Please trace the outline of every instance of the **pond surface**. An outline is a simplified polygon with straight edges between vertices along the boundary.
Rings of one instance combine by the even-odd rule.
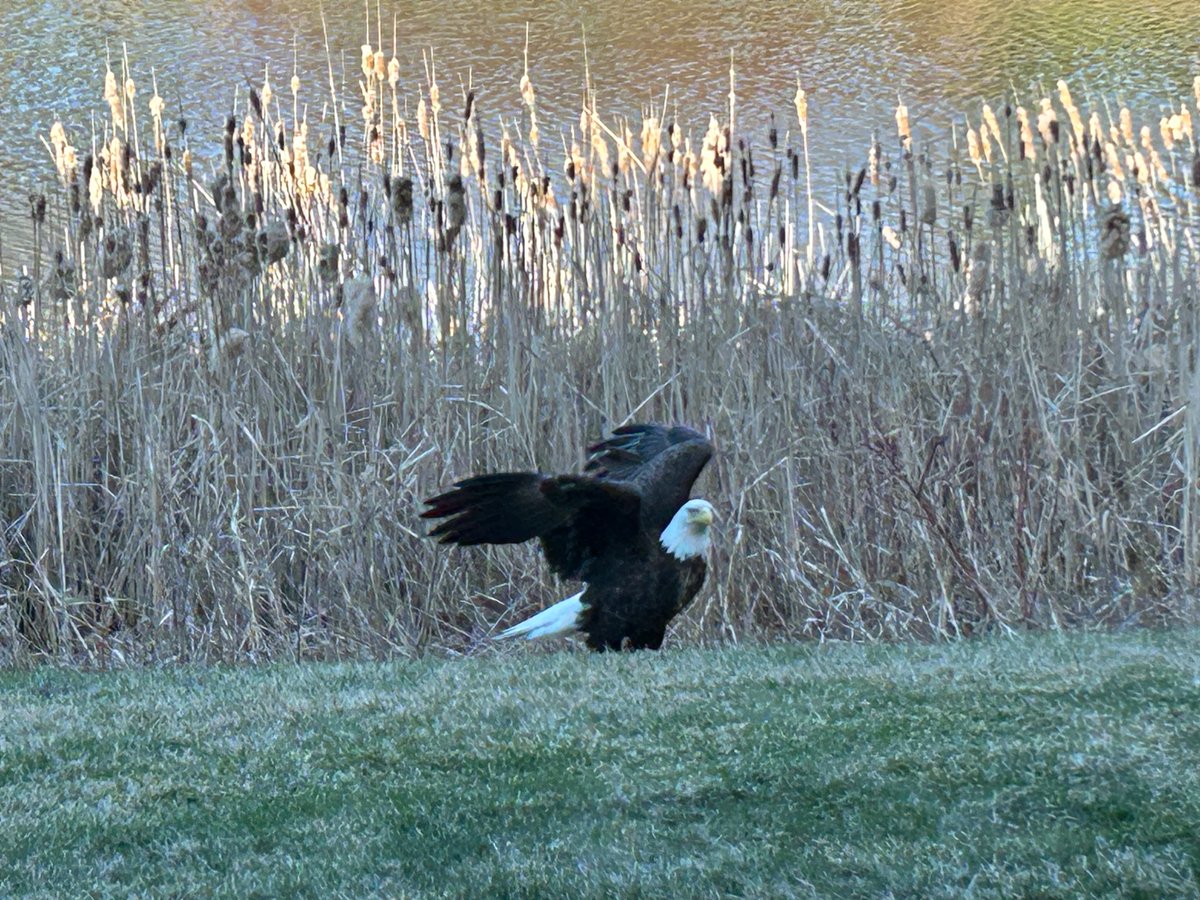
[[[6,256],[25,217],[29,189],[52,180],[53,168],[42,142],[56,118],[63,120],[76,143],[84,146],[93,116],[108,115],[102,97],[106,56],[117,73],[125,53],[145,104],[154,75],[170,116],[186,115],[194,139],[219,149],[221,124],[238,90],[261,84],[266,64],[281,95],[296,67],[314,117],[327,97],[330,61],[339,96],[353,104],[362,42],[396,51],[413,104],[432,50],[444,98],[458,95],[459,84],[471,80],[486,118],[517,117],[528,26],[529,71],[537,93],[543,135],[556,134],[576,121],[588,72],[603,114],[636,114],[646,103],[661,107],[665,95],[698,138],[712,112],[722,115],[728,104],[730,54],[734,58],[740,127],[762,133],[773,110],[784,128],[795,121],[792,100],[798,76],[808,91],[814,165],[832,195],[832,177],[845,160],[860,164],[872,130],[892,141],[897,98],[908,104],[917,134],[942,137],[967,113],[977,122],[980,101],[1002,102],[1011,85],[1032,101],[1031,86],[1067,78],[1078,101],[1099,96],[1126,105],[1155,122],[1169,104],[1191,96],[1192,77],[1200,72],[1200,3],[1195,0],[957,0],[829,0],[803,3],[670,0],[517,3],[512,0],[410,0],[402,5],[341,4],[306,0],[156,0],[150,3],[127,0],[0,0],[0,135],[0,235],[8,235]]]

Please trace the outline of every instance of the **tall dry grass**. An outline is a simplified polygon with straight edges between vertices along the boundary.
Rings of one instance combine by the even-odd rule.
[[[473,648],[496,627],[561,594],[532,547],[458,551],[432,546],[417,519],[421,498],[453,478],[488,469],[575,467],[585,444],[625,419],[684,421],[708,430],[720,450],[697,488],[724,511],[709,582],[675,639],[943,637],[1003,628],[1160,622],[1194,617],[1200,546],[1196,524],[1200,404],[1196,351],[1200,83],[1155,124],[1076,105],[1067,88],[983,110],[941,147],[913,146],[906,109],[840,186],[810,184],[809,105],[802,90],[765,136],[736,130],[736,99],[702,131],[648,109],[639,123],[612,119],[584,102],[578,124],[565,135],[539,133],[536,86],[522,78],[523,120],[494,127],[471,93],[443,91],[433,74],[409,96],[384,51],[363,46],[358,97],[337,97],[321,78],[258,85],[228,122],[216,161],[197,161],[185,123],[168,120],[156,88],[109,71],[103,132],[87,136],[57,125],[48,140],[62,190],[31,203],[35,248],[22,274],[4,273],[0,382],[0,660],[44,655],[87,662],[352,656]]]

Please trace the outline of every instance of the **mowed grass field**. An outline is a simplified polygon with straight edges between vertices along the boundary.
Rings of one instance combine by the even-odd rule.
[[[382,664],[301,665],[87,674],[49,669],[0,675],[0,896],[919,896],[1200,896],[1200,631],[1117,635],[1038,635],[934,645],[798,645],[675,650],[632,655],[524,652]]]

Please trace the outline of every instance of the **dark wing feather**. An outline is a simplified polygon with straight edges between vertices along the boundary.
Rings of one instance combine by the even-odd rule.
[[[429,533],[441,542],[463,545],[516,543],[540,537],[550,568],[563,577],[577,577],[583,564],[616,544],[637,540],[641,497],[634,486],[583,475],[548,476],[537,473],[499,473],[468,478],[455,484],[454,489],[425,501],[428,507],[420,516],[446,519]]]
[[[714,451],[711,444],[701,433],[684,426],[667,427],[656,424],[634,424],[615,428],[611,437],[588,448],[590,456],[585,471],[600,478],[633,483],[642,497],[642,518],[647,527],[663,529],[681,505],[689,499],[692,486]]]
[[[454,484],[454,489],[424,501],[429,508],[421,514],[421,518],[446,519],[431,531],[430,535],[441,542],[463,545],[519,543],[533,538],[562,524],[568,518],[568,511],[548,501],[541,488],[547,477],[536,473],[498,473],[467,478]]]

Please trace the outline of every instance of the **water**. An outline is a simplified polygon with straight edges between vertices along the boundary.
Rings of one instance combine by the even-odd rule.
[[[828,0],[808,3],[669,0],[484,4],[475,0],[412,0],[394,22],[390,10],[370,3],[370,43],[396,50],[414,104],[428,53],[432,49],[447,109],[458,112],[459,85],[471,81],[486,119],[517,118],[528,25],[530,75],[537,92],[544,142],[577,120],[588,72],[602,112],[635,114],[645,105],[668,103],[699,137],[711,112],[725,116],[732,53],[741,127],[761,135],[773,110],[782,130],[794,122],[792,98],[798,76],[809,93],[812,149],[818,175],[828,185],[843,162],[861,164],[872,130],[892,140],[897,98],[908,104],[918,136],[943,138],[964,113],[978,121],[979,101],[1001,102],[1011,84],[1023,91],[1039,82],[1051,91],[1058,76],[1067,78],[1078,101],[1092,95],[1126,104],[1154,123],[1169,104],[1190,96],[1192,77],[1200,72],[1200,4],[1192,0],[994,0],[949,4],[939,0]],[[43,143],[55,118],[64,121],[75,144],[86,147],[91,121],[108,114],[101,96],[106,57],[118,73],[122,53],[128,56],[144,117],[154,75],[171,117],[187,116],[193,137],[218,149],[221,125],[237,91],[260,84],[267,64],[281,97],[295,67],[314,120],[329,97],[329,67],[353,121],[360,46],[367,38],[367,6],[328,4],[324,23],[317,0],[156,0],[150,3],[127,0],[0,0],[0,135],[0,229],[8,258],[27,213],[27,192],[54,177]]]

